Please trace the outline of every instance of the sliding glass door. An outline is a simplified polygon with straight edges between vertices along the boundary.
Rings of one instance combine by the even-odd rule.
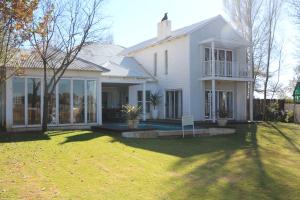
[[[70,103],[71,97],[71,80],[65,79],[63,79],[59,81],[59,123],[62,124],[66,124],[71,123],[70,118],[71,120],[71,101]]]
[[[166,100],[166,118],[171,119],[178,119],[182,117],[182,91],[180,90],[170,90],[166,91],[165,102]]]
[[[85,100],[84,96],[85,88],[85,81],[83,80],[74,80],[73,83],[73,123],[84,123],[85,121]]]
[[[53,88],[53,82],[49,90],[50,91],[53,89],[53,94],[48,95],[48,125],[69,124],[91,124],[97,122],[97,81],[95,80],[61,79],[55,87]],[[12,79],[13,92],[12,98],[13,126],[32,126],[41,125],[42,117],[42,104],[43,100],[42,95],[42,78],[20,77],[16,77]],[[47,80],[47,84],[50,84],[50,80]]]
[[[13,81],[13,124],[16,125],[25,125],[25,79],[23,78],[14,78]]]
[[[28,124],[31,125],[37,125],[41,124],[41,79],[37,78],[28,78],[27,81],[27,88],[28,108]]]
[[[233,118],[233,92],[231,91],[216,91],[215,103],[216,105],[216,116],[219,117],[219,113],[220,111],[224,111],[226,112],[228,116],[227,118]],[[206,90],[205,93],[205,117],[208,119],[212,119],[212,93],[210,90]]]

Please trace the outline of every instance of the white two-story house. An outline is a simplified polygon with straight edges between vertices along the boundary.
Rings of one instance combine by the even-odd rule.
[[[120,110],[123,104],[142,105],[142,121],[151,118],[152,107],[149,100],[150,93],[159,92],[162,98],[158,107],[160,119],[179,119],[184,115],[192,115],[196,121],[203,121],[208,120],[214,122],[218,117],[221,110],[227,112],[227,118],[240,121],[252,120],[252,111],[247,115],[247,111],[253,109],[251,92],[252,86],[252,71],[247,63],[246,47],[250,44],[243,38],[221,16],[217,16],[177,30],[171,30],[171,21],[165,20],[157,24],[157,35],[153,38],[138,44],[129,48],[125,48],[117,45],[92,44],[86,47],[80,52],[79,57],[68,69],[63,77],[57,85],[48,109],[49,126],[58,127],[88,127],[96,125],[100,125],[104,122],[121,118]],[[0,107],[0,121],[8,129],[41,128],[43,98],[43,79],[41,67],[37,60],[34,65],[24,66],[24,74],[20,76],[13,76],[8,79],[4,88],[0,89],[1,98]],[[250,97],[249,109],[247,107],[248,92]]]
[[[218,16],[177,30],[172,31],[171,26],[171,21],[167,20],[158,23],[157,28],[157,35],[155,38],[148,40],[126,49],[122,53],[125,55],[135,58],[156,79],[155,83],[147,84],[147,89],[152,90],[159,90],[163,96],[163,100],[160,106],[160,118],[165,119],[179,119],[183,115],[193,115],[195,120],[210,120],[215,121],[218,115],[220,109],[226,110],[228,114],[228,118],[235,120],[247,120],[247,101],[248,87],[252,85],[251,70],[247,63],[246,47],[250,44],[243,38],[226,22],[222,16]],[[141,86],[132,86],[129,90],[129,96],[136,94],[136,90],[141,90]],[[137,98],[131,98],[131,104],[136,104]]]

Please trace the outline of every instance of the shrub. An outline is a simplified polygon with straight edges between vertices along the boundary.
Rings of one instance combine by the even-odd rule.
[[[128,104],[124,105],[122,107],[122,112],[126,114],[127,121],[128,120],[134,120],[138,119],[139,113],[141,109],[141,107],[140,106],[136,106]]]
[[[290,123],[290,122],[294,122],[294,112],[290,110],[291,111],[286,111],[285,122]]]

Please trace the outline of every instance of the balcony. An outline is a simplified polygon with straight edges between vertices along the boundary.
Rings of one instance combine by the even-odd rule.
[[[225,80],[235,80],[233,79],[240,80],[252,81],[251,75],[251,72],[245,64],[241,64],[237,62],[231,61],[223,61],[215,60],[215,75],[213,76],[212,64],[212,60],[207,60],[209,61],[202,61],[202,73],[201,80],[219,79],[220,80],[224,79]]]

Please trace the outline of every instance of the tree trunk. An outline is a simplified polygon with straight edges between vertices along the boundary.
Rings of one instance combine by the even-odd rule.
[[[43,105],[42,126],[42,133],[43,133],[47,132],[48,128],[47,123],[48,125],[48,96],[49,98],[48,92],[49,94],[48,90],[47,79],[46,73],[44,73],[44,88]]]

